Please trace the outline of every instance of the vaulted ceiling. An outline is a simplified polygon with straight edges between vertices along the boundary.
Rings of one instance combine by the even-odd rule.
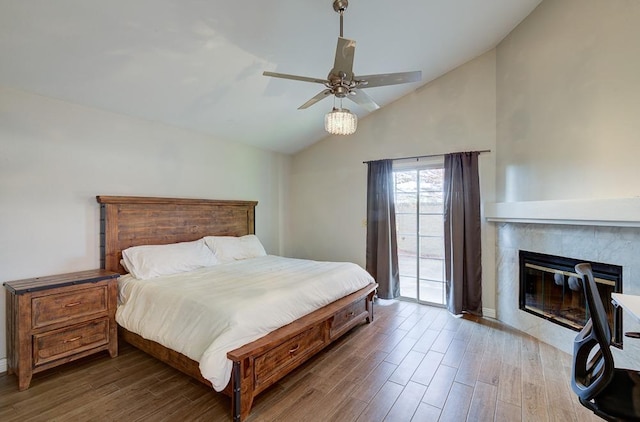
[[[251,1],[207,0],[0,0],[0,85],[95,108],[163,123],[211,135],[217,139],[250,144],[261,148],[287,153],[294,153],[325,137],[323,117],[333,106],[333,99],[326,99],[305,110],[296,109],[324,88],[319,84],[262,77],[264,70],[325,79],[332,66],[339,29],[339,15],[332,9],[332,0],[255,0]],[[357,41],[354,65],[355,75],[422,70],[422,82],[368,89],[367,93],[380,105],[384,106],[495,46],[539,4],[541,0],[351,0],[344,16],[344,36]],[[346,106],[362,118],[369,113],[350,101]]]

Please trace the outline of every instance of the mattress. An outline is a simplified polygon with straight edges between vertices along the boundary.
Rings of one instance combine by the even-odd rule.
[[[216,391],[222,391],[230,380],[232,363],[226,356],[228,352],[253,341],[318,309],[374,282],[373,278],[358,265],[351,263],[310,261],[269,255],[199,269],[194,271],[144,280],[125,275],[119,279],[119,302],[116,314],[117,323],[126,329],[181,353],[198,362],[203,377],[211,382]]]

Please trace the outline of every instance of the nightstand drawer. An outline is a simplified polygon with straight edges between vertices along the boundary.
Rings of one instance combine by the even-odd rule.
[[[32,328],[38,328],[61,322],[66,322],[76,318],[94,314],[106,312],[108,308],[108,292],[106,284],[85,289],[78,290],[70,293],[62,293],[32,298]]]
[[[91,321],[87,323],[78,325],[33,336],[33,348],[34,366],[39,365],[87,350],[92,349],[109,343],[109,319],[105,317],[101,319]]]

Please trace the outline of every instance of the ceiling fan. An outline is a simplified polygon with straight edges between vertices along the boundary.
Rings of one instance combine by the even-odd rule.
[[[347,98],[369,111],[373,111],[381,107],[368,95],[361,89],[376,87],[414,82],[421,81],[421,71],[354,76],[353,65],[356,41],[343,38],[343,15],[348,6],[348,0],[333,0],[333,8],[340,16],[340,35],[338,39],[334,65],[326,79],[315,78],[265,71],[262,75],[274,77],[323,84],[326,88],[297,109],[306,109],[332,94],[339,99]]]

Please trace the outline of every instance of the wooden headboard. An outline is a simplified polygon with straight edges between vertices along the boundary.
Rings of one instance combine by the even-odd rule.
[[[97,196],[97,200],[100,205],[100,246],[101,268],[125,274],[126,272],[120,264],[123,250],[132,246],[156,244],[165,244],[196,240],[208,235],[229,236],[239,236],[255,233],[255,208],[258,201],[212,200],[168,198],[112,196]]]

